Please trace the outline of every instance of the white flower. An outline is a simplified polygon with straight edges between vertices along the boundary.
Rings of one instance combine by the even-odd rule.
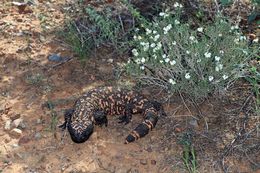
[[[177,2],[175,2],[174,5],[175,9],[177,7],[179,7],[179,3]]]
[[[200,27],[198,28],[197,29],[198,32],[203,32],[203,27]]]
[[[160,12],[159,15],[160,16],[164,16],[166,14],[164,12]]]
[[[140,45],[144,46],[146,43],[144,42],[140,42]]]
[[[258,37],[254,39],[253,42],[258,43],[259,39]]]
[[[246,40],[246,36],[240,36],[240,39],[241,41]]]
[[[138,56],[139,54],[137,50],[135,49],[133,49],[132,52],[134,56]]]
[[[140,66],[140,69],[143,70],[144,70],[144,66]]]
[[[176,18],[174,22],[176,25],[180,24],[180,20],[179,22]]]
[[[235,38],[237,39],[234,39],[235,44],[239,44],[239,38]]]
[[[177,82],[172,79],[169,79],[169,83],[173,85],[177,84],[175,83]]]
[[[191,78],[190,73],[186,73],[185,76],[186,79],[190,79]]]
[[[229,77],[226,75],[224,75],[221,77],[225,80]]]
[[[164,59],[167,57],[166,54],[163,54],[162,57]]]
[[[177,2],[175,2],[174,5],[175,8],[179,7],[181,5]]]
[[[215,61],[218,61],[216,62],[220,61],[220,57],[219,56],[215,56]]]
[[[144,57],[141,58],[141,63],[145,63],[145,61],[146,61]]]
[[[170,24],[168,25],[167,26],[163,28],[164,32],[164,34],[167,34],[168,32],[172,27],[172,25]]]
[[[219,51],[220,54],[224,54],[224,51],[222,50]]]
[[[170,60],[170,65],[175,65],[176,63],[175,59],[174,61],[173,59],[171,62]]]
[[[190,51],[187,50],[186,53],[189,54],[190,54]]]
[[[220,37],[222,37],[223,36],[221,32],[220,34],[217,35]]]
[[[177,7],[182,8],[183,6],[184,5],[177,3],[179,2],[175,2],[174,5],[175,8],[179,8]]]
[[[137,36],[135,35],[133,37],[135,41],[137,38]]]
[[[248,52],[244,50],[241,51],[246,55],[248,55]]]
[[[149,46],[152,48],[153,48],[157,45],[154,43],[153,43]]]
[[[173,40],[172,45],[176,45],[177,44],[175,40],[174,42]]]
[[[168,58],[166,58],[165,61],[167,63],[171,60]]]
[[[142,63],[140,62],[142,61],[138,58],[134,61],[138,64]]]
[[[209,76],[209,78],[208,78],[210,82],[215,78],[213,76]]]
[[[211,53],[210,52],[206,52],[205,54],[204,52],[204,56],[207,58],[210,58],[211,57]]]
[[[161,63],[163,63],[163,60],[158,61]]]
[[[140,40],[143,38],[140,36],[137,37],[139,41]]]
[[[152,33],[152,31],[150,29],[146,28],[146,34],[148,35]]]
[[[197,63],[201,62],[201,59],[199,59],[198,58]]]
[[[154,36],[154,41],[157,41],[159,39],[160,35],[158,34]]]
[[[153,34],[156,34],[158,32],[155,30],[153,30]]]
[[[223,65],[221,64],[217,64],[215,68],[215,71],[218,72],[223,69]]]
[[[162,45],[160,41],[158,44],[157,42],[157,48],[158,50],[162,48]]]
[[[194,42],[195,38],[194,36],[190,36],[189,38],[192,42],[193,40]]]

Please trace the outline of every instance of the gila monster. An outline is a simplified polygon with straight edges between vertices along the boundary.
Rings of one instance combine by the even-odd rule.
[[[64,130],[68,129],[72,140],[76,143],[82,143],[86,141],[92,134],[94,129],[94,125],[102,126],[103,125],[107,126],[108,121],[107,119],[107,115],[121,115],[119,118],[119,123],[123,123],[128,124],[132,118],[132,114],[136,114],[141,113],[144,119],[142,123],[141,123],[126,137],[125,142],[126,144],[134,141],[144,136],[150,132],[155,126],[158,120],[159,115],[165,114],[162,105],[156,101],[149,100],[142,95],[137,92],[132,91],[118,88],[110,87],[100,87],[89,91],[79,98],[75,103],[73,109],[68,110],[64,115],[65,122],[62,125],[58,126]]]

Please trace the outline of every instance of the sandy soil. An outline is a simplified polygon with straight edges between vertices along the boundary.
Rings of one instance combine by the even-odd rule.
[[[72,106],[76,98],[84,92],[94,87],[103,85],[120,84],[113,75],[115,63],[123,61],[123,57],[116,57],[103,50],[84,64],[77,60],[69,47],[61,42],[56,36],[62,27],[66,15],[64,11],[68,2],[64,0],[56,1],[52,0],[45,2],[38,0],[36,4],[27,7],[23,12],[19,14],[19,8],[10,1],[4,0],[0,8],[0,116],[0,172],[12,173],[21,172],[31,173],[42,172],[91,172],[104,173],[108,172],[123,173],[150,173],[187,172],[182,161],[182,146],[180,142],[184,134],[191,133],[194,139],[194,144],[197,154],[199,172],[224,172],[218,161],[228,163],[228,170],[232,172],[257,172],[258,167],[251,166],[259,164],[259,150],[255,149],[255,155],[250,156],[251,161],[245,158],[227,154],[227,158],[218,160],[228,144],[232,143],[238,131],[234,126],[239,126],[245,114],[234,116],[228,115],[224,118],[221,110],[226,109],[230,110],[240,108],[238,103],[241,99],[232,96],[233,100],[222,99],[222,102],[217,99],[208,100],[199,106],[205,116],[196,120],[193,116],[197,117],[197,109],[191,107],[188,111],[179,95],[164,105],[168,116],[160,119],[156,128],[146,137],[134,143],[127,145],[123,144],[125,138],[128,134],[141,120],[141,116],[134,116],[132,122],[126,126],[117,123],[117,117],[110,117],[108,128],[96,127],[94,133],[88,141],[82,144],[74,144],[68,136],[61,142],[62,131],[55,126],[63,121],[63,111]],[[72,57],[72,60],[57,66],[57,63],[49,61],[48,56],[55,53],[65,57]],[[255,122],[259,122],[259,118],[251,118],[252,124],[249,129],[255,127]],[[51,110],[46,106],[47,101],[55,106]],[[153,91],[146,90],[145,94],[151,97]],[[250,93],[242,93],[246,96],[242,98],[243,102]],[[161,100],[161,95],[157,94],[153,97]],[[230,117],[233,121],[232,125],[228,124]]]

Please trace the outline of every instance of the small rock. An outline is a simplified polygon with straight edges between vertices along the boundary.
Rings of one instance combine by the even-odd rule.
[[[39,39],[40,39],[41,42],[45,42],[46,40],[44,36],[40,35]]]
[[[18,142],[19,145],[25,144],[29,142],[30,140],[31,139],[27,136],[24,136],[20,138]]]
[[[60,62],[64,60],[63,59],[60,55],[54,54],[53,54],[49,56],[48,59],[50,61],[56,62]]]
[[[198,128],[198,126],[199,128],[198,123],[196,119],[193,119],[189,121],[189,124],[195,128]]]
[[[140,162],[142,165],[147,165],[147,160],[145,159],[141,159]]]
[[[21,129],[25,129],[26,128],[26,124],[22,121],[19,125],[18,127]]]
[[[23,21],[20,17],[19,19],[18,17],[17,22],[23,22]]]
[[[154,165],[156,165],[156,161],[155,160],[151,160],[151,164]]]
[[[111,59],[106,60],[108,61],[106,62],[113,63],[114,60],[110,58]]]
[[[13,121],[20,118],[22,116],[19,114],[12,114],[10,117],[11,120]]]
[[[145,150],[148,152],[152,152],[152,148],[150,147],[149,147]]]
[[[14,148],[18,148],[20,146],[17,144],[12,144],[13,149]]]
[[[42,136],[40,132],[37,132],[34,136],[36,140],[39,140]]]
[[[19,118],[20,119],[15,119],[12,123],[12,127],[17,128],[19,125],[20,127],[20,125],[23,121],[23,119]]]
[[[22,130],[18,129],[19,128],[15,128],[11,130],[10,133],[10,134],[16,138],[17,138],[21,137],[22,133]]]
[[[12,140],[11,137],[7,134],[3,136],[2,139],[5,143],[8,143]]]
[[[11,128],[11,120],[7,120],[5,124],[4,130],[10,130]]]
[[[39,124],[43,123],[42,122],[41,119],[37,119],[36,123]]]

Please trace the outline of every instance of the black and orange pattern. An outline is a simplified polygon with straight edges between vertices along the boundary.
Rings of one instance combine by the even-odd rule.
[[[143,122],[138,125],[126,138],[125,143],[129,143],[134,141],[144,136],[150,132],[155,126],[158,120],[159,114],[165,114],[161,105],[161,104],[155,101],[151,101],[147,99],[139,93],[127,90],[111,87],[100,87],[90,91],[86,93],[77,100],[73,108],[65,113],[65,121],[60,127],[65,130],[67,128],[73,141],[77,143],[81,143],[86,141],[90,136],[94,129],[94,125],[100,125],[98,126],[107,125],[108,121],[106,116],[113,115],[122,115],[119,117],[120,123],[126,124],[130,122],[133,114],[141,113],[144,118]]]

